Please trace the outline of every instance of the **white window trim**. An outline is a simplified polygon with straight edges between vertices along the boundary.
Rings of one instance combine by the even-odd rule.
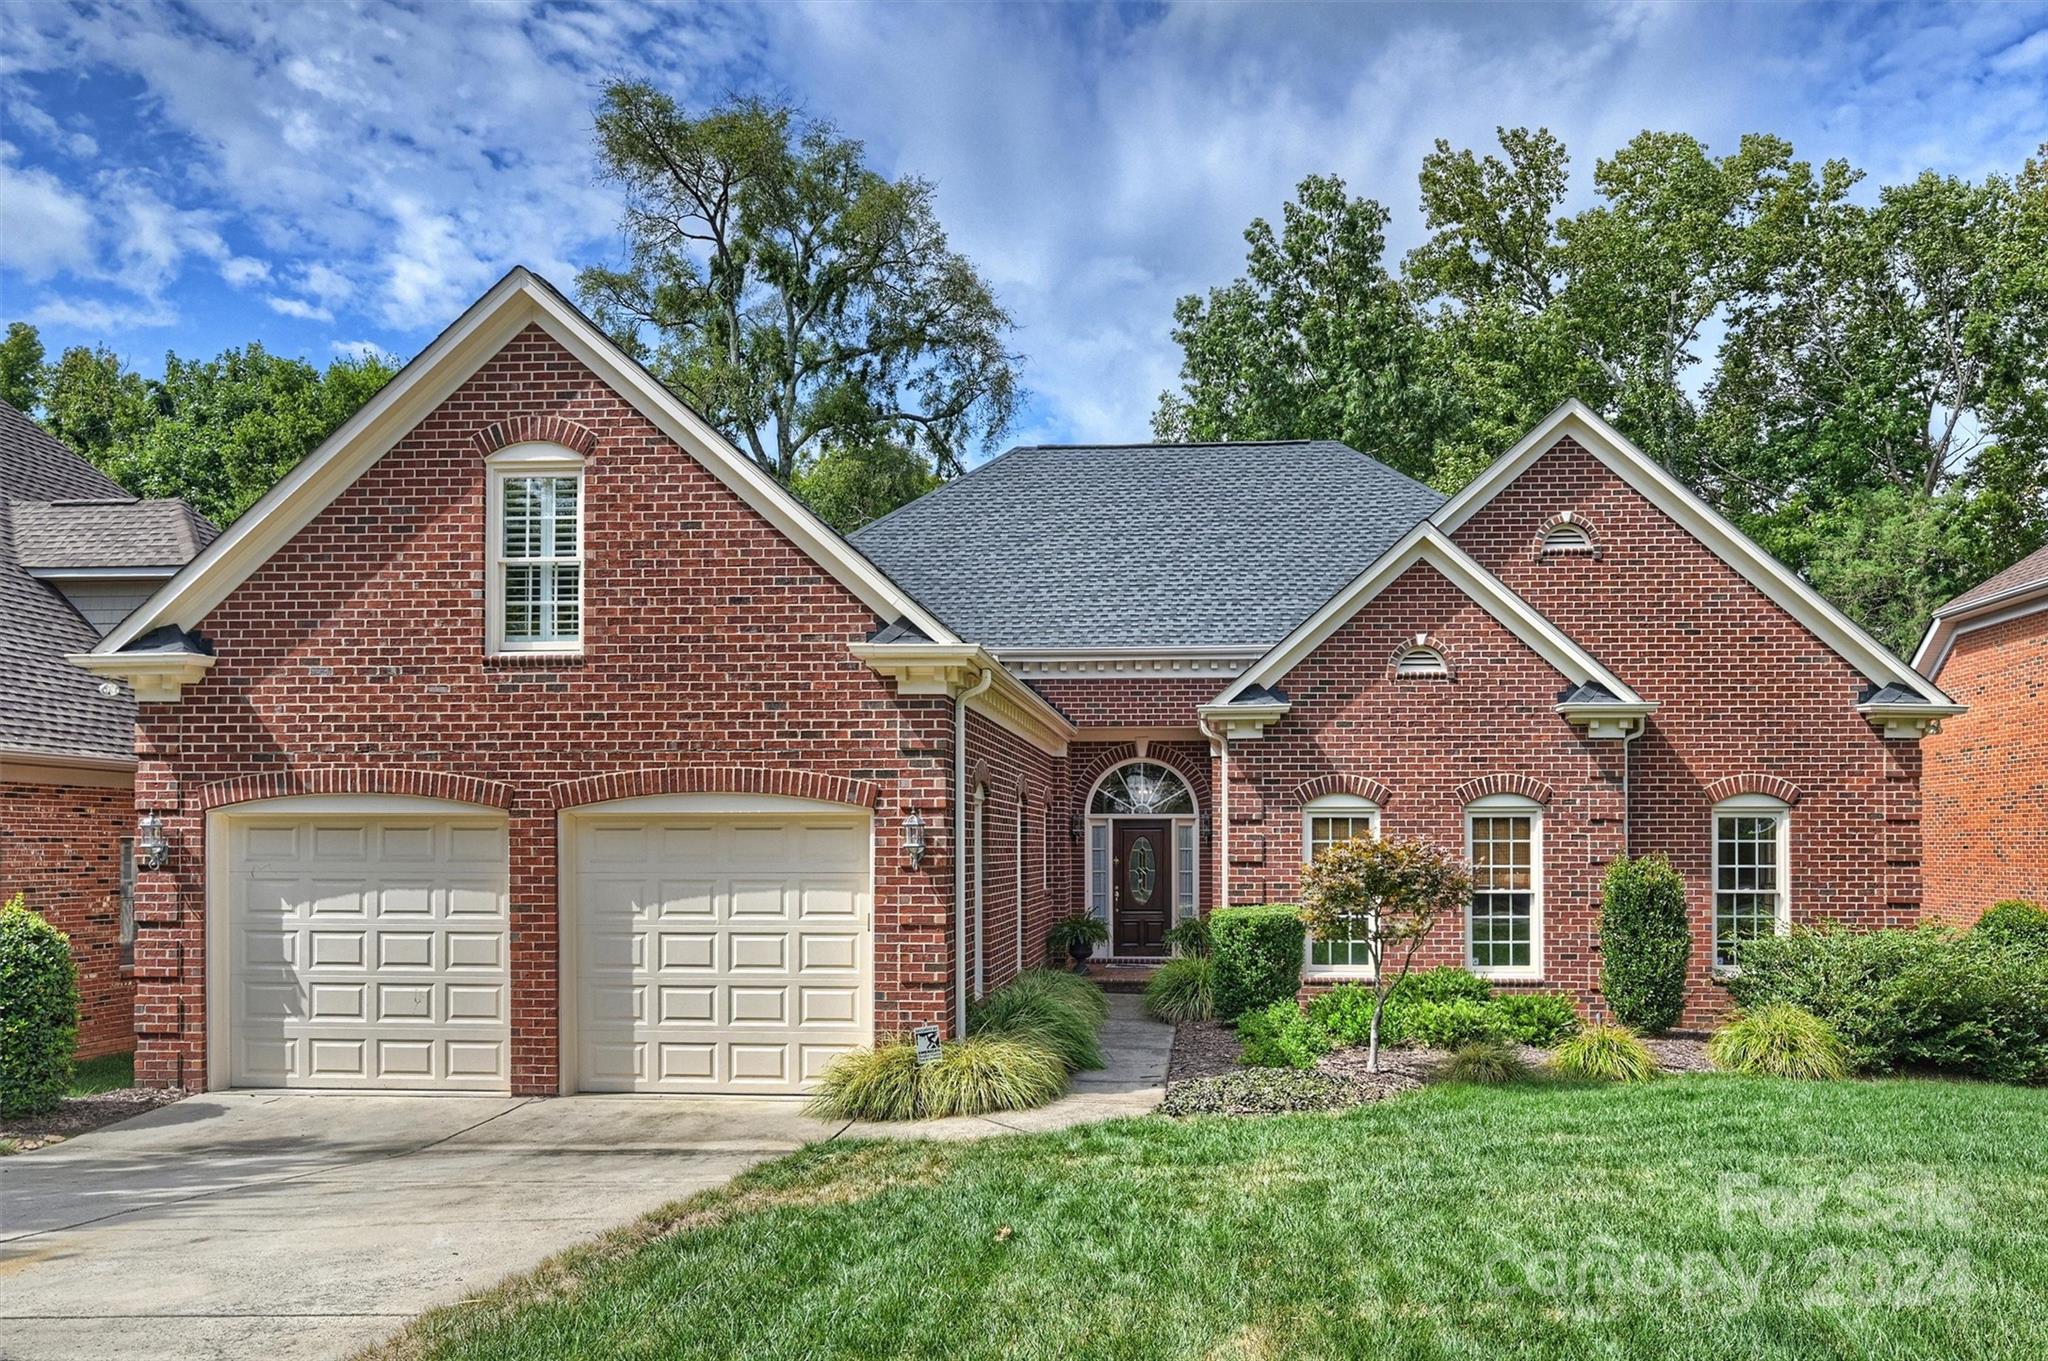
[[[136,857],[135,837],[120,837],[118,841],[119,882],[117,931],[120,964],[132,966],[135,946],[135,920],[134,915],[138,865]]]
[[[1725,977],[1740,973],[1739,967],[1719,963],[1719,907],[1720,843],[1718,823],[1722,816],[1770,816],[1776,819],[1778,874],[1777,904],[1774,931],[1779,937],[1789,934],[1791,923],[1790,804],[1764,794],[1744,794],[1734,796],[1715,804],[1710,812],[1708,826],[1710,842],[1709,921],[1709,960],[1714,974]]]
[[[1518,795],[1505,794],[1486,796],[1467,805],[1464,811],[1465,856],[1469,865],[1473,851],[1473,825],[1475,818],[1505,815],[1530,817],[1531,860],[1530,963],[1525,966],[1479,966],[1474,959],[1472,944],[1472,904],[1469,896],[1464,910],[1465,966],[1476,977],[1506,980],[1537,980],[1543,978],[1544,934],[1544,809],[1538,802]]]
[[[485,592],[487,654],[492,656],[581,655],[587,625],[590,581],[583,458],[570,450],[553,444],[527,443],[508,446],[486,458]],[[577,479],[577,532],[580,598],[578,635],[576,641],[507,642],[504,635],[503,483],[513,477],[574,475]]]
[[[1358,795],[1336,794],[1316,798],[1304,805],[1302,821],[1302,858],[1305,864],[1311,858],[1313,841],[1312,830],[1314,820],[1319,817],[1366,817],[1374,837],[1379,835],[1381,823],[1379,805]],[[1303,957],[1304,978],[1371,980],[1376,972],[1371,965],[1341,965],[1319,964],[1313,961],[1313,935],[1304,932]]]

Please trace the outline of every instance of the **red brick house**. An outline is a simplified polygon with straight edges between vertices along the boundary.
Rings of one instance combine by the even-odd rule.
[[[2048,905],[2048,548],[2043,548],[1954,599],[1937,612],[1917,652],[1915,666],[1970,708],[1968,713],[1949,720],[1924,745],[1925,824],[1928,870],[1923,909],[1929,918],[1968,926],[1992,903],[2015,898]]]
[[[1600,867],[1622,850],[1669,852],[1694,888],[1701,1014],[1715,1007],[1710,960],[1733,939],[1795,920],[1912,921],[1919,915],[1919,737],[1956,705],[1777,566],[1584,408],[1568,404],[1450,501],[1337,443],[1016,449],[844,541],[822,525],[534,276],[517,270],[478,302],[360,413],[80,664],[137,688],[140,808],[163,820],[165,861],[138,888],[137,1022],[146,1081],[203,1085],[795,1092],[846,1047],[923,1022],[956,1028],[969,998],[1041,958],[1046,926],[1076,908],[1106,919],[1112,957],[1156,958],[1171,922],[1216,905],[1286,896],[1311,844],[1370,825],[1463,848],[1483,867],[1471,914],[1438,947],[1509,983],[1565,988],[1597,1007],[1592,917]],[[1345,942],[1313,944],[1311,974],[1336,979],[1352,968]]]
[[[137,500],[10,405],[0,401],[0,669],[6,675],[0,711],[0,902],[17,894],[69,936],[82,995],[78,1057],[87,1058],[133,1049],[133,996],[134,702],[114,683],[102,683],[64,660],[67,654],[88,649],[214,537],[214,527],[179,500]]]

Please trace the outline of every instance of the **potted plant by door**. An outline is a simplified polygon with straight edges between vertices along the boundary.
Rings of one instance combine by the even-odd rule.
[[[1071,960],[1074,973],[1085,974],[1095,946],[1108,938],[1108,929],[1102,921],[1085,913],[1077,913],[1055,923],[1047,933],[1047,948],[1056,959],[1062,951]]]

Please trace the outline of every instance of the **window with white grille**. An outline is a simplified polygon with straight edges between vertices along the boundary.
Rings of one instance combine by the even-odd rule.
[[[1334,795],[1311,801],[1304,812],[1304,861],[1313,861],[1321,852],[1344,841],[1378,835],[1378,806],[1358,796]],[[1332,937],[1311,936],[1306,943],[1308,971],[1319,973],[1351,971],[1371,972],[1370,944],[1359,930]]]
[[[489,597],[492,650],[497,652],[576,651],[581,647],[584,597],[581,464],[572,454],[550,446],[518,446],[493,457],[490,492],[491,571]]]
[[[1541,809],[1533,802],[1508,795],[1480,800],[1467,809],[1467,850],[1473,886],[1467,920],[1468,966],[1478,974],[1535,976],[1541,969]]]
[[[1748,796],[1721,803],[1714,811],[1715,878],[1714,965],[1718,970],[1732,970],[1739,964],[1739,946],[1746,941],[1789,930],[1789,900],[1786,871],[1789,819],[1786,805],[1762,796]]]

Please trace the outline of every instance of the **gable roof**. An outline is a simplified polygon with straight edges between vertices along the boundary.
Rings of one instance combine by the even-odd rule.
[[[216,528],[181,499],[123,499],[16,501],[10,503],[15,558],[20,568],[33,572],[61,576],[66,570],[179,568],[219,535]]]
[[[213,527],[181,501],[135,501],[110,479],[10,405],[0,401],[0,620],[0,674],[6,677],[7,702],[0,705],[0,753],[99,764],[133,764],[134,699],[125,690],[102,694],[99,680],[65,660],[67,654],[87,650],[99,641],[98,633],[53,586],[30,573],[58,567],[57,576],[97,568],[124,574],[139,566],[176,568],[213,536]]]
[[[1457,546],[1444,531],[1427,521],[1417,526],[1280,641],[1247,671],[1230,682],[1214,704],[1260,702],[1291,671],[1406,571],[1420,562],[1435,569],[1569,681],[1572,689],[1557,702],[1588,708],[1621,706],[1645,711],[1655,709],[1583,648]]]
[[[1948,697],[1772,557],[1586,405],[1574,398],[1558,406],[1533,430],[1434,513],[1433,522],[1447,533],[1453,532],[1567,434],[1619,478],[1652,503],[1874,684],[1895,683],[1927,697],[1930,704],[1947,704]]]
[[[861,555],[623,351],[554,287],[524,267],[515,267],[449,326],[378,393],[194,560],[94,649],[95,656],[111,657],[163,625],[190,630],[453,391],[528,325],[537,325],[883,619],[903,618],[937,641],[956,639],[928,610]]]
[[[1271,645],[1442,503],[1442,495],[1337,441],[1176,444],[1020,446],[852,534],[852,543],[962,634],[993,649],[1156,649],[1233,646],[1252,651]]]
[[[2048,546],[2043,547],[1949,601],[1935,612],[1915,654],[1914,665],[1925,674],[1937,679],[1958,634],[2048,608]]]

